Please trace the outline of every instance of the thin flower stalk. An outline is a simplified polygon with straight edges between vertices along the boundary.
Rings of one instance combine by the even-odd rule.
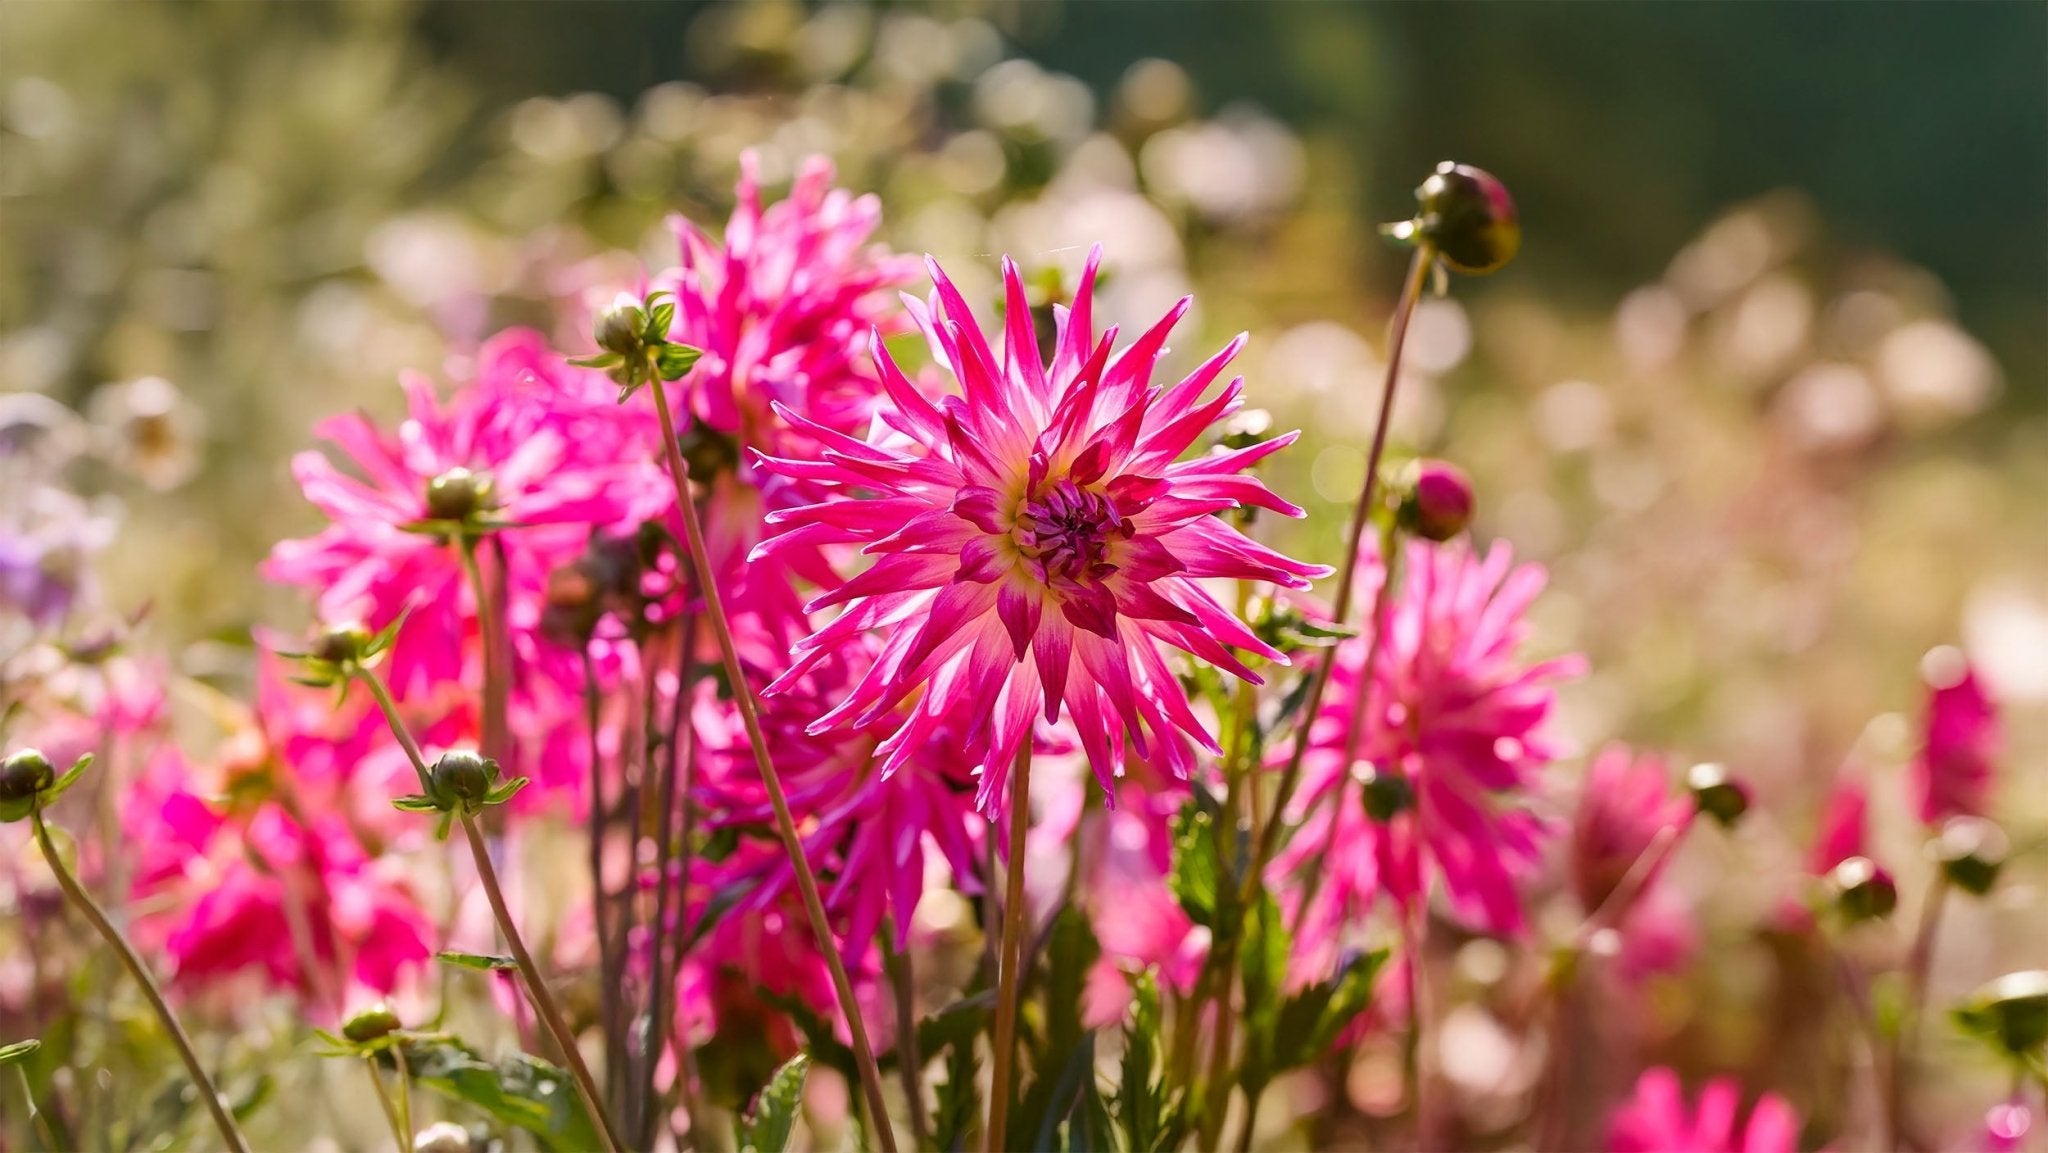
[[[1341,627],[1349,616],[1360,547],[1378,494],[1379,474],[1394,405],[1407,331],[1435,251],[1424,241],[1415,248],[1392,323],[1388,356],[1374,436],[1368,453],[1360,495],[1354,509],[1337,578],[1332,620]],[[1264,868],[1277,848],[1287,806],[1300,782],[1303,759],[1309,746],[1305,733],[1296,742],[1282,774],[1269,821],[1256,838],[1252,867],[1245,873],[1245,897],[1250,898],[1264,874]],[[1304,727],[1317,716],[1334,667],[1335,649],[1314,664],[1302,712]],[[1370,685],[1373,671],[1369,666],[1360,672],[1364,683]]]
[[[496,603],[477,558],[476,541],[466,536],[459,545],[463,566],[472,587],[477,608],[479,631],[481,636],[484,679],[482,701],[482,751],[487,757],[500,758],[508,751],[507,723],[509,680],[504,663],[505,638],[499,627]]]
[[[931,1146],[929,1117],[924,1101],[922,1080],[923,1060],[916,1034],[915,980],[911,954],[907,951],[884,947],[881,951],[886,972],[893,989],[897,1018],[898,1070],[910,1112],[913,1148],[923,1149]],[[894,929],[885,929],[891,941],[895,939]]]
[[[989,1109],[982,1147],[985,1153],[992,1153],[1005,1148],[1009,1107],[1015,1075],[1016,1025],[1022,981],[1023,940],[1027,922],[1024,875],[1029,818],[1030,741],[1026,740],[1013,767],[1008,812],[1008,852],[993,1050],[993,1071]]]
[[[386,1086],[373,1056],[365,1055],[363,1061],[367,1074],[372,1082],[376,1097],[390,1127],[395,1143],[395,1148],[402,1152],[412,1147],[413,1141],[409,1122],[403,1119],[394,1100]]]
[[[1886,1060],[1885,1143],[1887,1147],[1898,1147],[1905,1134],[1908,1117],[1907,1068],[1917,1046],[1920,1022],[1925,1006],[1928,981],[1934,945],[1946,900],[1949,883],[1943,870],[1937,865],[1923,905],[1906,963],[1907,992],[1903,1018],[1891,1037]]]
[[[249,1145],[222,1099],[221,1093],[201,1063],[189,1039],[170,1008],[151,973],[122,934],[73,876],[51,838],[40,811],[32,811],[31,816],[35,840],[61,888],[116,954],[135,979],[166,1030],[224,1141],[234,1153],[248,1153]]]
[[[865,1097],[877,1137],[885,1153],[895,1153],[897,1147],[883,1095],[880,1074],[841,953],[829,925],[812,866],[799,837],[782,783],[770,757],[753,690],[747,680],[715,580],[688,480],[689,469],[679,450],[675,426],[663,382],[655,380],[651,388],[662,433],[665,452],[692,565],[732,691],[773,810],[777,831],[794,868],[799,892],[820,951],[827,964],[839,1005],[846,1020]]]
[[[609,1153],[626,1148],[614,1130],[612,1120],[603,1106],[603,1097],[560,1010],[530,954],[509,911],[482,832],[467,811],[457,814],[471,853],[480,884],[517,967],[537,1016],[562,1052],[565,1063]],[[369,688],[425,788],[429,779],[429,770],[421,750],[400,715],[388,687],[374,670],[359,667],[356,674]]]

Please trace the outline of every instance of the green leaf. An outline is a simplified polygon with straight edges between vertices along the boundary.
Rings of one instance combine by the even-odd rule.
[[[436,960],[454,966],[476,970],[491,971],[512,971],[517,969],[517,962],[512,956],[497,954],[483,954],[454,951],[443,951],[436,953]]]
[[[1077,1110],[1085,1094],[1095,1092],[1095,1032],[1091,1030],[1084,1034],[1066,1055],[1039,1120],[1035,1137],[1027,1144],[1018,1142],[1019,1130],[1016,1124],[1011,1125],[1011,1148],[1051,1149],[1057,1147],[1058,1130]],[[1028,1123],[1028,1107],[1017,1119]]]
[[[1163,1016],[1156,973],[1150,969],[1132,978],[1132,1006],[1124,1030],[1124,1051],[1120,1084],[1114,1099],[1116,1118],[1125,1148],[1132,1153],[1159,1153],[1179,1147],[1185,1135],[1184,1098],[1180,1088],[1166,1085],[1163,1038]]]
[[[1047,995],[1045,999],[1047,1052],[1067,1053],[1079,1043],[1083,1034],[1080,1011],[1087,977],[1101,953],[1088,918],[1076,907],[1067,904],[1055,917],[1047,947],[1048,961]]]
[[[661,340],[665,342],[676,312],[676,304],[672,301],[666,301],[648,309],[648,321],[643,333],[644,338],[650,342]]]
[[[765,1002],[786,1014],[806,1038],[805,1048],[811,1060],[840,1072],[849,1085],[859,1085],[859,1074],[851,1049],[839,1041],[832,1025],[807,1004],[797,998],[761,988],[758,994]]]
[[[666,343],[661,346],[656,358],[656,368],[663,379],[673,381],[685,375],[702,356],[702,350],[687,345]]]
[[[1190,801],[1173,820],[1173,855],[1169,883],[1176,900],[1195,923],[1215,930],[1222,887],[1223,868],[1212,827],[1214,818],[1199,807],[1197,802]]]
[[[52,804],[74,785],[95,759],[94,754],[88,752],[82,756],[48,788],[42,791],[39,803],[43,808]]]
[[[570,364],[579,367],[604,370],[615,367],[624,362],[619,353],[605,352],[593,356],[568,359]]]
[[[1322,1055],[1346,1026],[1370,1006],[1375,981],[1388,955],[1384,949],[1348,958],[1332,978],[1310,985],[1273,1010],[1253,1018],[1241,1080],[1251,1094],[1262,1089],[1281,1072],[1308,1065]]]
[[[24,1061],[42,1047],[42,1041],[34,1039],[28,1039],[0,1047],[0,1067],[14,1064]]]
[[[946,1075],[936,1088],[936,1110],[932,1118],[936,1148],[948,1153],[964,1148],[981,1112],[976,1095],[977,1062],[975,1057],[973,1041],[969,1040],[947,1047]]]
[[[986,989],[979,993],[957,1000],[917,1024],[917,1051],[928,1056],[948,1047],[961,1045],[972,1046],[975,1038],[985,1030],[996,999],[995,990]]]
[[[407,1068],[416,1083],[438,1094],[476,1106],[497,1121],[523,1129],[547,1150],[587,1150],[601,1147],[600,1139],[568,1074],[553,1065],[524,1054],[513,1054],[493,1064],[457,1038],[446,1035],[413,1035],[406,1038],[403,1049]]]
[[[484,805],[502,805],[516,795],[530,783],[528,778],[521,776],[506,781],[489,791],[484,798]]]
[[[787,1148],[799,1110],[802,1090],[809,1064],[808,1055],[801,1051],[779,1068],[738,1123],[735,1140],[740,1153],[783,1153]]]
[[[442,806],[429,797],[419,794],[410,794],[394,798],[392,802],[394,808],[408,812],[439,812]]]

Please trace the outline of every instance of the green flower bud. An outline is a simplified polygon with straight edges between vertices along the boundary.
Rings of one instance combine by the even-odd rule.
[[[1699,763],[1688,770],[1686,780],[1698,811],[1708,815],[1725,828],[1732,828],[1750,808],[1751,799],[1748,787],[1730,775],[1723,765],[1716,763]]]
[[[336,666],[363,660],[374,639],[373,634],[360,623],[349,622],[329,626],[316,638],[310,655],[316,659]]]
[[[378,1040],[402,1028],[401,1020],[385,1004],[381,1002],[355,1013],[343,1023],[342,1034],[347,1040],[359,1044],[364,1044]]]
[[[1425,460],[1416,463],[1411,471],[1397,515],[1397,521],[1402,529],[1424,539],[1440,543],[1451,539],[1465,530],[1472,516],[1474,505],[1473,487],[1468,476],[1454,465],[1439,460]]]
[[[1994,1043],[2009,1055],[2018,1058],[2037,1056],[2048,1043],[2048,971],[2030,970],[2007,974],[1980,987],[1955,1013],[1965,1028]]]
[[[601,348],[621,356],[632,356],[643,349],[642,333],[647,323],[647,315],[639,302],[629,295],[621,294],[614,303],[598,314],[593,325],[593,337]]]
[[[39,749],[23,748],[7,756],[0,764],[0,822],[18,821],[30,815],[39,804],[40,795],[56,783],[55,767]]]
[[[1416,191],[1419,207],[1412,232],[1431,247],[1444,264],[1458,272],[1476,275],[1491,274],[1507,264],[1518,253],[1521,237],[1517,211],[1505,186],[1495,176],[1479,168],[1447,161],[1440,164]]]
[[[454,467],[431,479],[426,488],[425,500],[428,518],[440,521],[466,522],[489,508],[492,483],[488,473],[478,473],[463,467]]]
[[[1395,772],[1383,772],[1368,763],[1356,767],[1353,774],[1362,784],[1363,804],[1369,817],[1377,823],[1385,824],[1414,806],[1414,793],[1412,783],[1402,774]]]
[[[1888,918],[1895,909],[1898,901],[1896,885],[1889,873],[1867,857],[1855,856],[1844,860],[1829,873],[1828,880],[1834,891],[1836,905],[1851,923]]]
[[[2010,849],[2009,840],[1999,826],[1988,820],[1972,816],[1957,816],[1945,822],[1936,838],[1929,846],[1929,852],[1940,865],[1946,878],[1958,887],[1974,895],[1985,895],[1995,884]]]
[[[1235,414],[1225,422],[1216,443],[1224,449],[1236,451],[1255,446],[1272,438],[1273,419],[1271,413],[1263,409],[1245,409]]]
[[[428,781],[429,794],[434,801],[448,809],[459,807],[472,812],[481,807],[494,788],[499,775],[499,764],[471,750],[452,750],[442,755],[432,767]]]

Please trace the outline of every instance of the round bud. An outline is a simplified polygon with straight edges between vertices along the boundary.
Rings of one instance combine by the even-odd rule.
[[[454,467],[431,479],[426,488],[425,500],[428,518],[442,521],[466,521],[489,507],[491,481],[488,474],[475,472],[464,467]]]
[[[0,760],[0,820],[13,821],[26,817],[35,807],[40,793],[54,784],[56,778],[55,767],[39,749],[23,748]]]
[[[1708,815],[1725,828],[1732,828],[1745,814],[1751,803],[1748,787],[1730,775],[1724,765],[1716,763],[1700,763],[1688,770],[1686,780],[1698,811]]]
[[[1467,528],[1474,509],[1474,493],[1469,477],[1455,465],[1436,460],[1424,460],[1417,464],[1398,512],[1398,520],[1403,529],[1421,538],[1440,543],[1452,539]]]
[[[1853,856],[1844,860],[1829,873],[1828,880],[1835,893],[1836,905],[1851,923],[1888,918],[1897,906],[1897,891],[1895,883],[1889,873],[1867,857]]]
[[[1928,849],[1949,881],[1973,895],[1984,895],[1994,886],[2009,851],[2009,840],[1999,826],[1988,820],[1972,816],[1957,816],[1944,823]]]
[[[401,1028],[402,1023],[395,1013],[386,1005],[380,1002],[350,1016],[342,1025],[342,1035],[349,1041],[362,1044],[380,1039]]]
[[[1361,764],[1353,773],[1361,782],[1364,808],[1370,818],[1380,824],[1385,824],[1412,808],[1414,801],[1414,788],[1405,775],[1393,772],[1384,772],[1369,764]]]
[[[2048,971],[2028,970],[2006,974],[1980,987],[1957,1011],[1964,1023],[2015,1057],[2037,1056],[2048,1042]]]
[[[314,641],[311,655],[319,660],[338,665],[360,660],[372,642],[373,634],[360,623],[348,622],[327,627]]]
[[[646,322],[646,315],[639,302],[627,294],[621,294],[612,304],[597,315],[593,325],[593,335],[597,344],[607,351],[624,356],[630,356],[642,350],[641,332]]]
[[[471,750],[451,750],[440,757],[432,767],[429,779],[429,791],[435,801],[445,804],[461,803],[472,809],[480,806],[495,785],[499,772],[497,763]]]
[[[1415,229],[1446,265],[1458,272],[1477,275],[1489,274],[1506,265],[1519,250],[1521,235],[1516,208],[1504,185],[1496,177],[1482,169],[1445,160],[1416,190],[1419,206]]]
[[[452,1122],[440,1121],[421,1130],[414,1136],[413,1153],[469,1153],[474,1148],[467,1128]]]

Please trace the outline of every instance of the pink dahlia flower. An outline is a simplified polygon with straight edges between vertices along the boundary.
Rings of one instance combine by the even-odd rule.
[[[939,360],[965,394],[929,401],[882,348],[875,352],[891,406],[863,441],[784,412],[821,446],[817,459],[766,458],[763,466],[780,475],[872,498],[830,500],[769,515],[781,532],[755,551],[761,556],[824,543],[858,545],[874,564],[811,603],[812,611],[844,605],[842,613],[797,646],[795,663],[768,691],[784,691],[826,654],[871,628],[887,634],[877,663],[812,730],[874,723],[916,693],[906,718],[880,747],[883,772],[893,771],[952,718],[964,719],[963,756],[980,771],[979,807],[997,809],[1009,768],[1039,717],[1071,716],[1096,776],[1107,788],[1129,747],[1185,776],[1193,765],[1193,746],[1217,751],[1162,651],[1177,648],[1254,682],[1258,679],[1226,646],[1282,660],[1201,587],[1202,577],[1240,578],[1300,589],[1328,569],[1291,560],[1248,539],[1212,513],[1250,504],[1301,515],[1243,470],[1295,438],[1286,435],[1245,450],[1179,459],[1213,424],[1240,407],[1241,378],[1201,399],[1241,345],[1241,337],[1176,384],[1155,385],[1152,374],[1187,300],[1114,357],[1114,328],[1097,340],[1091,315],[1098,254],[1092,253],[1071,310],[1056,313],[1056,351],[1049,366],[1040,356],[1021,277],[1005,259],[1007,328],[1000,355],[986,340],[965,301],[934,262],[934,299],[912,310]]]
[[[1866,855],[1867,830],[1868,784],[1861,772],[1846,769],[1836,780],[1825,802],[1819,826],[1809,856],[1810,871],[1817,876],[1824,876],[1843,861],[1852,857]]]
[[[817,665],[782,694],[762,700],[762,721],[794,811],[803,817],[805,852],[821,876],[825,905],[841,925],[848,957],[864,962],[886,915],[892,923],[894,948],[907,948],[913,916],[926,887],[928,857],[935,851],[964,892],[980,892],[980,865],[972,828],[974,784],[967,765],[949,753],[954,744],[943,731],[889,774],[881,771],[876,750],[893,725],[810,733],[804,726],[872,664],[875,642],[863,639]],[[743,727],[729,700],[705,699],[694,708],[703,783],[698,790],[715,824],[761,827],[770,824],[770,806]],[[715,882],[751,877],[758,883],[744,904],[760,910],[776,905],[793,889],[794,871],[787,854],[777,851],[743,855],[716,871]]]
[[[318,431],[349,461],[353,476],[318,451],[299,454],[292,467],[306,495],[332,522],[314,537],[278,543],[263,570],[270,579],[318,590],[320,614],[329,621],[356,618],[377,629],[414,606],[405,637],[392,653],[391,679],[401,696],[428,692],[449,683],[477,684],[464,674],[477,651],[475,607],[456,544],[417,527],[429,519],[427,485],[452,470],[464,468],[487,483],[489,516],[509,526],[494,534],[504,551],[508,622],[516,638],[537,629],[546,574],[579,556],[593,527],[631,527],[663,511],[674,499],[653,461],[659,441],[634,422],[594,407],[589,390],[571,385],[604,378],[552,362],[532,332],[510,332],[492,340],[481,353],[478,377],[442,403],[426,378],[407,376],[408,418],[393,432],[382,431],[360,413],[324,421]]]
[[[1571,829],[1570,879],[1583,912],[1591,916],[1606,903],[1665,829],[1682,835],[1695,813],[1691,797],[1671,791],[1668,767],[1659,756],[1635,756],[1626,747],[1616,744],[1603,749],[1590,763]],[[1654,870],[1642,880],[1639,894],[1650,889],[1663,869],[1663,860],[1646,866]]]
[[[1760,1097],[1741,1124],[1737,1124],[1742,1090],[1733,1078],[1712,1079],[1700,1093],[1696,1109],[1687,1104],[1678,1076],[1669,1068],[1655,1067],[1643,1072],[1629,1101],[1610,1120],[1608,1147],[1613,1153],[1792,1153],[1797,1149],[1798,1121],[1790,1106],[1779,1095],[1768,1093]]]
[[[1987,810],[2003,737],[1996,707],[1961,653],[1945,647],[1929,654],[1922,667],[1929,689],[1924,742],[1907,779],[1919,818],[1931,825],[1956,815],[1983,815]]]
[[[1388,604],[1370,692],[1355,744],[1351,732],[1367,645],[1364,635],[1339,645],[1328,691],[1312,725],[1292,820],[1306,822],[1273,864],[1278,885],[1309,867],[1322,871],[1314,908],[1299,911],[1298,941],[1311,948],[1383,892],[1405,911],[1439,880],[1455,912],[1485,931],[1508,934],[1525,927],[1519,884],[1533,869],[1552,826],[1530,806],[1556,750],[1542,731],[1553,705],[1553,684],[1582,671],[1577,655],[1525,665],[1517,654],[1528,630],[1523,615],[1546,581],[1540,565],[1515,565],[1508,545],[1498,542],[1482,556],[1465,543],[1409,543],[1403,582]],[[1369,815],[1354,788],[1342,804],[1331,796],[1356,774],[1398,777],[1412,798],[1384,821]],[[1371,605],[1385,576],[1377,554],[1361,556],[1358,602]]]

